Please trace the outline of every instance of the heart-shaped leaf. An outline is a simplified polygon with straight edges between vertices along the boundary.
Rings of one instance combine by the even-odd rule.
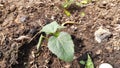
[[[48,42],[48,46],[49,50],[53,53],[59,58],[65,61],[68,61],[69,62],[73,60],[74,52],[74,45],[70,35],[68,33],[64,32],[60,32],[58,37],[52,36],[49,38]]]
[[[41,30],[41,32],[45,32],[47,34],[55,33],[56,32],[58,28],[62,28],[59,24],[58,25],[56,21],[54,21],[49,24],[44,26]]]

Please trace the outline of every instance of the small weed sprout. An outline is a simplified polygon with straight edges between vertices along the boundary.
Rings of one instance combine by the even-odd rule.
[[[80,64],[85,65],[85,68],[94,68],[94,65],[91,58],[89,54],[87,56],[87,61],[84,61],[82,60],[81,59]]]
[[[71,14],[68,10],[69,7],[73,4],[79,7],[82,7],[92,2],[92,0],[81,0],[80,2],[73,0],[64,0],[66,1],[62,4],[63,10],[64,8],[64,13],[68,16],[72,15]],[[82,13],[83,13],[83,12],[82,11]]]

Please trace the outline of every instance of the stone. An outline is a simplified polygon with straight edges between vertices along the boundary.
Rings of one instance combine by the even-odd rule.
[[[101,63],[103,64],[100,64],[99,68],[113,68],[111,64],[105,63]]]
[[[94,36],[95,36],[95,40],[99,43],[101,43],[103,41],[108,40],[108,38],[113,34],[107,29],[103,29],[103,27],[99,27],[99,29],[95,31]]]

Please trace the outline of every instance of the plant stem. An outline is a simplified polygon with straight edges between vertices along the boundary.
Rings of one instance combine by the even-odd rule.
[[[42,41],[44,37],[41,33],[40,39],[39,37],[39,41],[37,45],[37,50],[39,51],[40,46],[41,46]]]
[[[60,32],[55,32],[53,35],[56,37],[58,37]]]

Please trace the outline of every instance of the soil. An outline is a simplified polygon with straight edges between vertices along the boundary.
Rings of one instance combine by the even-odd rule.
[[[66,16],[62,7],[61,6],[64,1],[62,0],[0,0],[0,68],[83,68],[85,67],[78,62],[81,60],[85,60],[87,59],[86,54],[89,53],[94,62],[95,68],[99,68],[97,67],[103,62],[111,64],[114,68],[119,68],[120,66],[120,0],[99,0],[95,1],[95,0],[88,4],[82,7],[78,7],[72,6],[68,9],[71,13],[70,17]],[[43,40],[42,46],[39,52],[37,52],[36,47],[37,44],[40,36],[38,33],[44,25],[51,23],[52,21],[56,21],[60,24],[67,22],[74,22],[78,24],[66,24],[67,29],[66,27],[63,31],[65,31],[71,34],[73,41],[75,45],[75,59],[71,62],[65,62],[56,57],[55,55],[51,53],[47,47],[47,41]],[[108,39],[99,43],[93,38],[95,38],[94,34],[96,30],[98,30],[100,26],[101,26],[109,30],[112,34]],[[86,16],[81,16],[80,13],[84,11],[85,15]]]

